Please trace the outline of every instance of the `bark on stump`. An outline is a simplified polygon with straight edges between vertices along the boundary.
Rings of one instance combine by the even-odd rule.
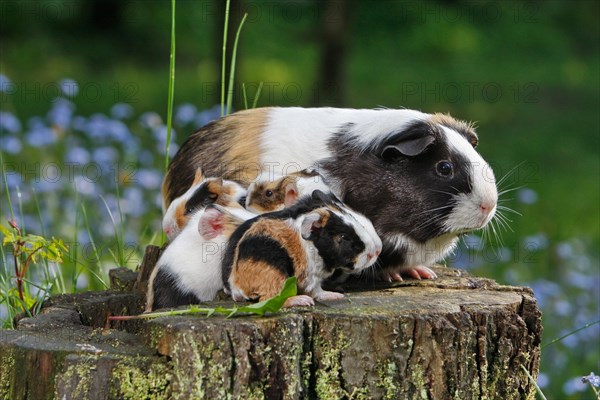
[[[18,329],[0,331],[0,399],[218,399],[231,398],[300,399],[377,398],[396,399],[504,399],[534,398],[534,387],[521,366],[536,379],[539,365],[541,330],[541,316],[531,290],[527,288],[501,286],[488,279],[472,277],[462,271],[440,267],[435,269],[440,278],[434,281],[414,281],[349,290],[346,300],[318,305],[314,308],[286,311],[263,318],[237,317],[171,316],[148,321],[119,322],[107,329],[105,322],[108,315],[136,314],[142,311],[144,296],[138,292],[109,291],[57,297],[48,301],[41,315],[19,321]]]

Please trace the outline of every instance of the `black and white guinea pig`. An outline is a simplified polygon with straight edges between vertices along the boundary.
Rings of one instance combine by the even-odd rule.
[[[222,257],[228,238],[242,222],[256,216],[234,201],[228,201],[228,206],[223,208],[228,211],[229,218],[223,218],[223,213],[209,206],[201,209],[190,216],[188,222],[183,229],[166,248],[160,257],[149,279],[147,295],[146,312],[154,309],[193,304],[203,301],[213,300],[218,290],[223,288],[221,275],[222,267]]]
[[[374,263],[381,252],[382,244],[374,229],[366,230],[354,217],[338,207],[338,200],[316,189],[311,195],[303,197],[294,205],[281,211],[261,215],[240,225],[231,236],[223,260],[223,277],[225,290],[236,301],[247,299],[262,301],[278,294],[283,286],[284,281],[291,276],[296,276],[299,290],[303,294],[287,299],[284,307],[314,305],[313,298],[319,300],[331,300],[343,298],[344,294],[322,290],[321,283],[338,269],[350,273],[360,272]]]
[[[221,178],[211,178],[204,176],[201,168],[197,168],[192,182],[187,191],[173,200],[165,211],[162,223],[163,229],[169,240],[172,241],[181,231],[187,223],[190,217],[198,210],[205,207],[210,204],[217,203],[223,206],[227,206],[230,201],[243,203],[246,195],[246,190],[236,182],[224,180]],[[228,196],[221,196],[224,194]]]
[[[332,191],[325,183],[320,175],[314,170],[310,170],[306,169],[299,172],[284,176],[257,180],[249,185],[246,198],[245,207],[250,211],[261,214],[264,213],[278,211],[290,206],[297,202],[299,198],[305,195],[309,195],[315,190],[320,190],[326,194]]]
[[[282,176],[316,164],[335,194],[345,203],[370,218],[385,246],[379,261],[392,278],[400,279],[398,272],[404,270],[425,278],[430,277],[425,267],[441,259],[454,248],[460,234],[485,227],[495,214],[498,195],[492,170],[475,149],[478,139],[472,125],[441,114],[428,114],[413,110],[391,109],[363,110],[326,108],[263,108],[238,112],[210,123],[193,134],[184,142],[171,162],[163,184],[163,199],[165,206],[186,191],[193,179],[195,169],[201,164],[209,174],[248,184],[258,175],[271,171]]]

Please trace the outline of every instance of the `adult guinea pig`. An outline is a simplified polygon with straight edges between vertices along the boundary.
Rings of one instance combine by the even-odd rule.
[[[366,110],[323,108],[263,108],[238,112],[210,123],[193,134],[184,142],[170,164],[163,186],[163,200],[165,205],[186,191],[193,179],[195,169],[202,164],[208,174],[249,184],[256,176],[272,172],[282,176],[316,164],[329,185],[342,201],[369,218],[383,241],[384,247],[380,262],[393,279],[400,279],[398,273],[404,269],[423,277],[429,277],[422,268],[439,260],[454,248],[460,234],[485,227],[495,214],[498,195],[492,170],[475,149],[478,139],[472,125],[442,114],[428,114],[413,110]]]
[[[190,218],[194,213],[210,204],[216,203],[225,206],[229,206],[228,202],[239,202],[244,203],[246,195],[246,190],[236,182],[224,180],[221,178],[209,178],[204,175],[201,168],[197,168],[194,177],[189,189],[170,203],[164,214],[162,223],[163,229],[171,242],[181,231],[185,226]]]
[[[368,229],[351,214],[347,213],[334,196],[316,190],[310,195],[304,196],[295,204],[279,212],[267,213],[245,222],[237,228],[230,238],[223,260],[223,276],[225,292],[231,293],[234,300],[239,301],[246,299],[264,300],[274,296],[280,291],[285,280],[290,276],[296,276],[301,295],[288,299],[284,306],[314,305],[313,298],[320,300],[333,300],[343,298],[344,294],[322,290],[321,282],[338,270],[350,273],[360,272],[374,263],[382,250],[382,243],[372,227]]]

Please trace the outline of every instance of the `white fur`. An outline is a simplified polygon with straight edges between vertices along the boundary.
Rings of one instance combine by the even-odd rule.
[[[179,207],[184,207],[186,202],[190,199],[199,187],[209,180],[214,178],[205,178],[200,182],[191,186],[184,194],[178,197],[171,202],[167,210],[164,214],[162,225],[164,231],[170,241],[173,241],[181,232],[185,225],[179,226],[175,218],[176,212]],[[242,186],[237,183],[232,181],[224,180],[223,182],[223,186],[230,186],[234,189],[234,193],[232,200],[237,202],[241,198],[246,195],[246,191]]]
[[[453,130],[443,127],[448,142],[451,148],[460,153],[464,154],[470,162],[469,169],[469,173],[472,178],[472,191],[468,194],[460,194],[454,197],[456,203],[444,224],[448,232],[462,232],[475,229],[483,228],[494,216],[498,199],[498,196],[495,179],[492,169],[482,157],[477,153],[469,142],[462,136]],[[482,211],[481,206],[485,204],[488,208],[487,212]]]
[[[318,160],[331,156],[327,146],[327,142],[335,132],[348,123],[354,123],[353,132],[359,145],[365,147],[380,139],[382,134],[389,134],[401,131],[403,127],[419,119],[425,119],[430,116],[415,110],[371,109],[307,108],[293,107],[289,108],[274,108],[269,111],[268,122],[262,135],[260,144],[262,151],[261,161],[264,170],[268,166],[274,166],[275,173],[281,175],[289,174],[311,166]]]
[[[222,268],[221,263],[223,254],[225,250],[228,238],[223,233],[210,240],[206,240],[199,234],[199,223],[206,209],[202,209],[192,215],[186,225],[181,232],[165,250],[158,262],[154,270],[164,269],[177,278],[178,288],[185,293],[193,293],[201,301],[208,301],[213,300],[218,290],[222,289]],[[255,216],[243,209],[231,207],[226,209],[241,222]]]
[[[406,259],[404,264],[405,268],[413,268],[423,266],[431,265],[441,260],[449,254],[455,247],[458,242],[458,235],[452,233],[439,236],[424,243],[420,243],[410,238],[403,234],[396,234],[383,240],[395,249],[406,248],[407,250],[405,254]]]

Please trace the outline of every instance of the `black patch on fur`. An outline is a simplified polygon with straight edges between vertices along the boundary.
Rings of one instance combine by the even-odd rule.
[[[176,307],[185,305],[196,304],[200,302],[198,298],[192,293],[182,291],[179,286],[179,281],[178,277],[164,270],[164,268],[160,268],[157,273],[153,281],[153,289],[154,295],[152,309],[167,308]]]
[[[201,184],[193,194],[188,200],[185,205],[185,215],[188,215],[201,208],[203,208],[211,204],[215,203],[218,197],[218,194],[211,192],[209,188],[208,182],[204,182],[206,183]]]
[[[425,121],[417,121],[401,132],[391,133],[380,143],[372,146],[370,152],[353,145],[353,139],[342,131],[332,137],[328,144],[333,156],[322,163],[321,167],[330,175],[340,183],[344,196],[343,201],[355,210],[362,213],[372,221],[379,235],[383,238],[402,233],[418,242],[423,243],[444,233],[443,223],[454,207],[454,196],[460,193],[470,193],[472,189],[468,160],[460,154],[450,149],[439,126]],[[422,154],[411,157],[401,155],[391,160],[382,158],[381,153],[386,146],[394,144],[406,137],[413,138],[421,135],[432,135],[435,140]],[[443,160],[451,161],[455,167],[452,177],[441,177],[436,171],[436,163]],[[389,250],[389,245],[384,245],[384,252]]]
[[[287,250],[277,241],[270,237],[262,235],[246,237],[239,245],[238,256],[238,260],[251,259],[258,262],[262,261],[281,271],[287,277],[295,275],[294,263]]]
[[[310,196],[303,196],[300,200],[290,207],[277,212],[266,213],[244,222],[234,231],[229,239],[222,261],[222,276],[224,288],[231,290],[228,282],[232,268],[236,249],[241,239],[246,232],[254,223],[260,219],[278,219],[282,220],[289,219],[296,219],[300,216],[326,205],[337,206],[340,202],[332,193],[324,193],[316,189]]]
[[[312,232],[308,240],[312,241],[317,249],[320,257],[324,260],[325,271],[332,272],[337,269],[342,269],[346,271],[350,271],[354,270],[356,257],[365,249],[365,245],[356,233],[352,226],[347,225],[340,217],[330,212],[330,216],[325,226]]]

